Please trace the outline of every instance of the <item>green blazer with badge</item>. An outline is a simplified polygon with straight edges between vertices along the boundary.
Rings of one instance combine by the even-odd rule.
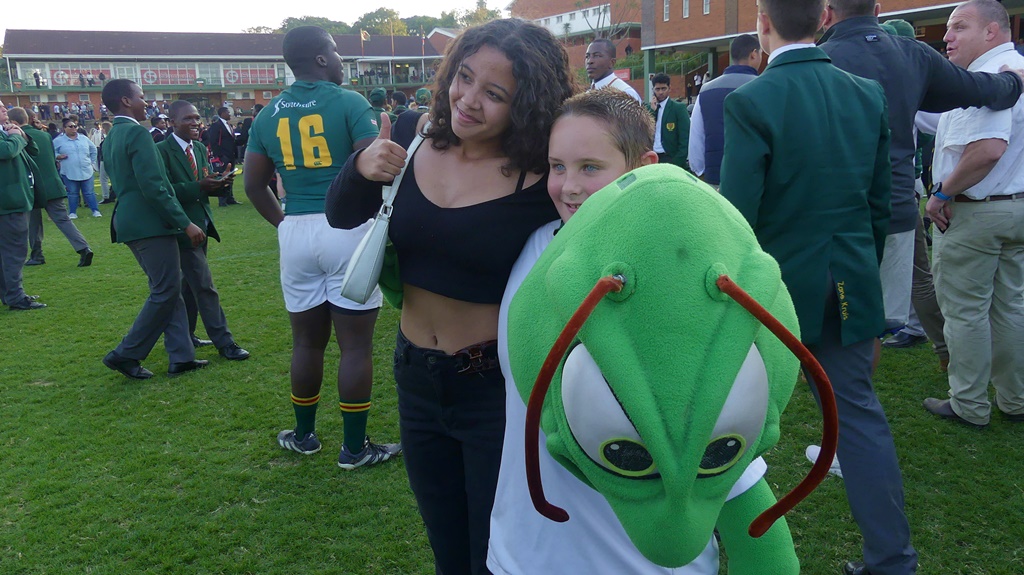
[[[172,187],[165,174],[157,148],[148,130],[129,118],[118,115],[114,120],[111,130],[104,142],[104,162],[112,187],[118,191],[117,203],[111,221],[111,241],[123,243],[146,238],[181,234],[191,222],[175,195]]]
[[[679,103],[669,98],[660,104],[665,106],[660,131],[661,142],[671,164],[687,169],[688,145],[690,126],[690,119],[685,105]],[[657,122],[657,111],[648,107]]]
[[[32,161],[28,154],[36,152],[38,148],[33,140],[17,135],[11,135],[0,131],[0,215],[29,212],[33,209],[34,193],[30,178]]]
[[[802,341],[815,344],[819,339],[828,290],[834,290],[839,300],[844,345],[876,337],[885,329],[879,270],[890,213],[890,177],[888,112],[884,93],[879,83],[854,76],[834,67],[825,52],[815,47],[788,50],[774,58],[760,76],[727,95],[724,106],[726,148],[721,171],[721,192],[746,217],[763,248],[777,260],[798,313]]]
[[[67,197],[67,192],[56,165],[54,150],[51,137],[48,133],[31,126],[27,125],[22,127],[23,132],[37,145],[38,153],[29,155],[34,161],[33,170],[36,188],[42,190],[44,197],[48,201]]]
[[[166,172],[166,176],[172,187],[176,197],[190,220],[204,231],[208,236],[220,241],[220,237],[213,223],[213,217],[207,194],[200,189],[199,181],[213,173],[208,160],[206,147],[199,141],[193,139],[192,143],[198,175],[194,175],[187,154],[172,134],[156,145]],[[187,236],[183,233],[178,236],[179,245],[184,248],[191,248],[192,244]]]

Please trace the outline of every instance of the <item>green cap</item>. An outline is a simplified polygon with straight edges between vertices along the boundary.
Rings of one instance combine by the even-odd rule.
[[[892,35],[913,38],[915,37],[915,29],[907,20],[897,19],[893,20],[889,20],[880,25],[882,28]]]
[[[432,94],[430,90],[426,88],[421,88],[416,91],[415,95],[415,99],[417,104],[424,105],[429,105],[432,98]]]
[[[372,105],[376,105],[380,106],[384,104],[386,100],[387,94],[386,89],[379,87],[375,88],[369,93],[368,100]]]

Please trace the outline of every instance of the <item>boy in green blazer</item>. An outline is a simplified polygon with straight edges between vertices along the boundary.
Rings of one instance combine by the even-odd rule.
[[[685,169],[688,168],[687,158],[689,141],[690,119],[686,106],[676,102],[669,96],[670,88],[670,77],[666,74],[660,73],[653,76],[651,80],[654,96],[651,103],[650,110],[656,121],[654,150],[658,155],[659,163],[669,163]]]
[[[10,119],[21,127],[25,135],[35,142],[39,152],[30,155],[33,161],[32,168],[36,190],[41,190],[46,202],[45,207],[32,209],[29,220],[29,236],[30,258],[25,265],[40,265],[46,262],[42,251],[43,231],[42,212],[44,208],[51,220],[66,237],[74,249],[80,256],[78,267],[86,267],[91,265],[94,255],[83,235],[69,218],[66,202],[67,192],[53,159],[55,155],[50,135],[36,126],[37,120],[34,113],[16,106],[9,111]]]
[[[209,362],[196,359],[181,294],[181,271],[176,235],[185,233],[193,246],[199,246],[207,236],[185,213],[164,173],[158,152],[150,134],[139,122],[146,118],[146,102],[141,88],[130,80],[116,79],[107,83],[102,92],[103,102],[114,116],[113,126],[104,144],[104,157],[112,186],[118,190],[118,199],[111,222],[111,240],[128,245],[148,278],[150,293],[134,323],[119,345],[102,359],[106,366],[131,378],[146,379],[154,374],[140,365],[162,333],[170,361],[168,372],[173,375],[199,369]]]
[[[172,133],[156,145],[167,177],[179,202],[191,221],[210,237],[220,241],[219,235],[214,225],[208,199],[210,195],[222,195],[233,183],[230,163],[225,170],[226,177],[214,174],[209,163],[205,146],[199,140],[200,115],[196,107],[183,99],[171,103],[169,110]],[[205,342],[195,335],[197,317],[201,314],[207,332],[223,357],[232,360],[245,360],[250,354],[236,344],[230,331],[213,282],[206,255],[208,242],[204,241],[198,246],[194,246],[186,235],[178,234],[178,246],[183,277],[182,292],[192,341],[195,346]]]
[[[31,177],[31,160],[27,154],[37,153],[38,149],[33,140],[29,139],[19,127],[9,121],[6,106],[0,100],[0,301],[14,310],[28,310],[46,307],[24,292],[22,284],[22,272],[27,252],[27,237],[29,213],[33,206],[34,196]]]
[[[838,452],[849,502],[864,539],[864,557],[867,567],[849,564],[846,573],[889,575],[913,573],[917,556],[910,544],[909,527],[904,513],[901,475],[889,426],[871,383],[874,342],[885,326],[879,270],[890,213],[890,181],[888,109],[881,85],[834,68],[825,52],[814,46],[814,37],[825,15],[823,0],[759,0],[757,28],[761,46],[770,59],[764,72],[726,97],[724,107],[726,147],[722,165],[721,191],[748,220],[764,249],[776,258],[797,310],[802,340],[822,364],[835,390],[840,426]]]

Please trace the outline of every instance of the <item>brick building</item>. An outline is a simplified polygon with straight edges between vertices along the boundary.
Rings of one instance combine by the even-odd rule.
[[[728,45],[736,35],[756,32],[756,4],[750,0],[640,0],[642,4],[642,31],[645,71],[656,71],[655,54],[678,51],[703,53],[706,57],[696,59],[690,70],[682,72],[685,77],[711,70],[712,76],[717,76],[728,63]],[[880,20],[899,18],[906,20],[915,26],[918,38],[940,49],[944,46],[942,41],[948,16],[959,3],[939,2],[924,0],[882,0]],[[1022,34],[1020,16],[1024,11],[1024,0],[1003,0],[1011,16],[1013,38],[1020,39]],[[674,84],[673,97],[677,95]]]
[[[147,100],[162,102],[184,99],[192,101],[207,117],[225,102],[248,114],[256,103],[265,104],[295,79],[281,56],[283,34],[245,34],[6,30],[4,56],[10,72],[0,82],[0,93],[6,103],[16,105],[90,103],[99,110],[103,79],[126,78],[138,82],[144,89]],[[413,94],[417,88],[427,84],[440,57],[434,43],[418,36],[374,36],[365,41],[358,35],[334,36],[345,67],[346,86],[365,94],[377,86]]]

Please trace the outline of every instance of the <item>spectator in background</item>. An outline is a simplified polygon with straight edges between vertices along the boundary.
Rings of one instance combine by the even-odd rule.
[[[94,217],[101,217],[93,187],[94,168],[98,165],[98,155],[96,147],[88,138],[79,134],[76,120],[69,118],[64,121],[64,134],[54,139],[53,143],[56,159],[60,161],[60,172],[69,198],[69,219],[76,219],[79,199],[79,193],[83,196]]]
[[[730,65],[724,71],[723,75],[707,83],[696,99],[691,118],[688,137],[690,169],[708,183],[716,187],[720,184],[720,169],[725,146],[724,123],[723,111],[725,98],[737,88],[756,78],[762,59],[762,51],[757,37],[750,34],[743,34],[732,40],[730,47]]]

